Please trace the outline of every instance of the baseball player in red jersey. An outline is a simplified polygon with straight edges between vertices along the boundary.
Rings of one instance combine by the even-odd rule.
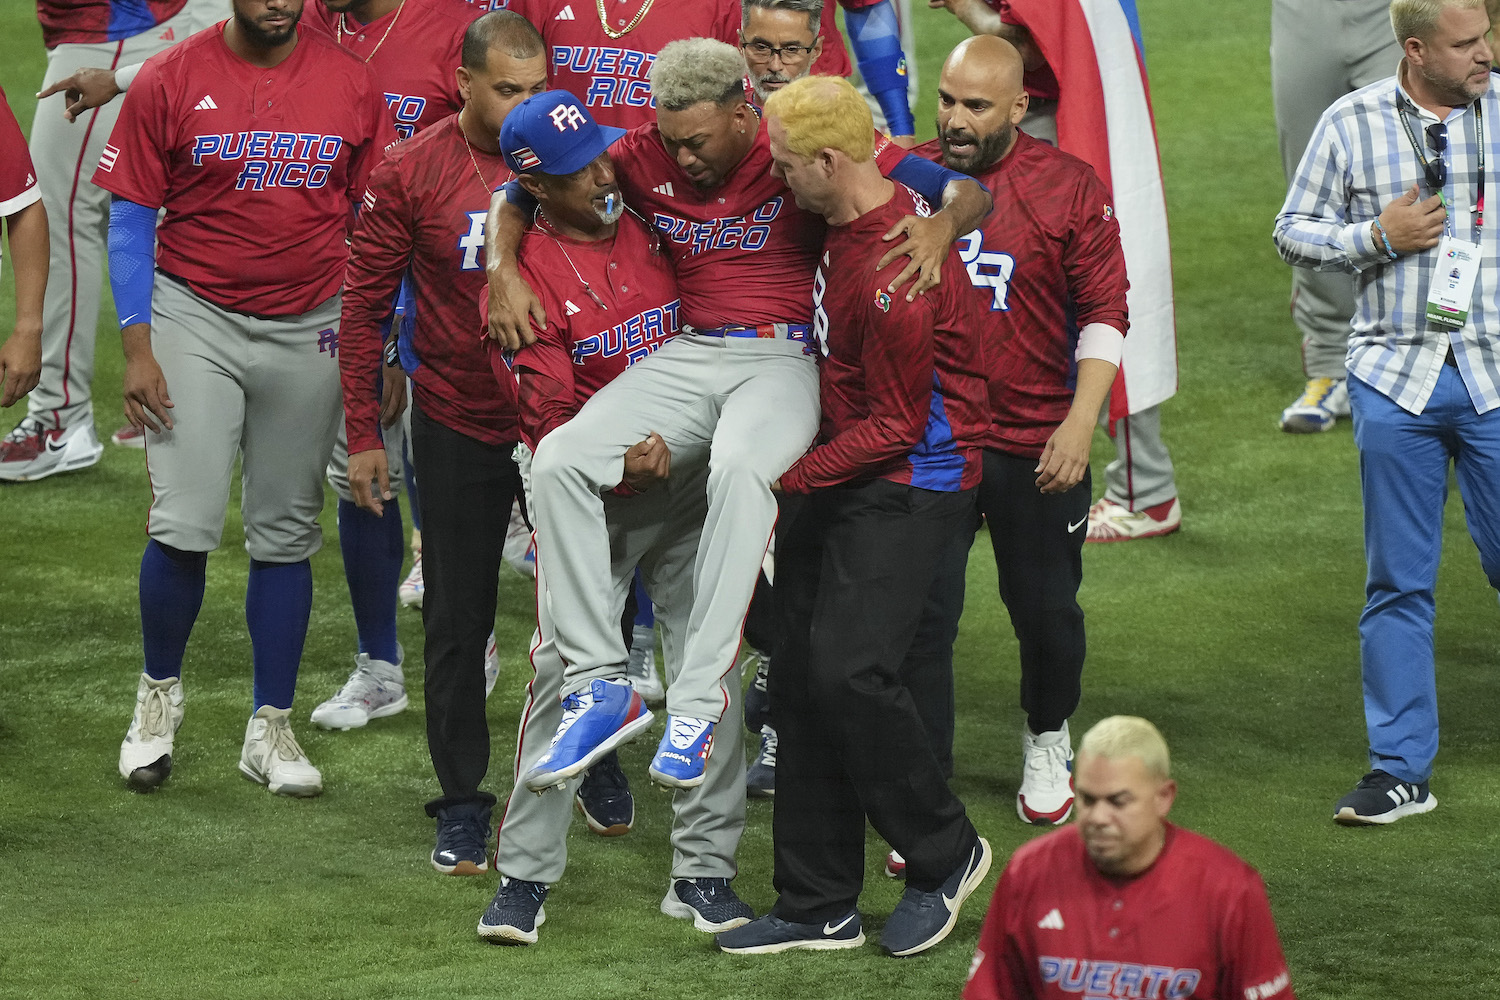
[[[10,246],[16,285],[16,317],[12,332],[0,348],[0,408],[13,405],[36,386],[40,373],[44,294],[48,272],[48,242],[47,217],[35,171],[18,124],[3,92],[0,88],[0,165],[0,213]]]
[[[477,343],[472,303],[484,288],[482,225],[491,188],[510,177],[495,139],[510,109],[546,86],[545,48],[532,26],[514,13],[496,12],[482,16],[467,27],[456,81],[464,108],[396,147],[372,174],[353,241],[344,290],[341,357],[351,490],[369,516],[388,516],[393,496],[386,454],[379,431],[379,399],[369,390],[382,356],[381,324],[405,272],[410,271],[416,306],[414,328],[402,348],[414,384],[412,445],[424,479],[426,594],[424,602],[427,738],[442,794],[426,806],[438,825],[432,865],[450,875],[487,871],[486,846],[494,795],[481,789],[489,762],[489,734],[485,717],[483,654],[494,621],[498,572],[510,505],[521,484],[511,453],[518,438],[513,384],[497,384]],[[394,694],[405,700],[400,671],[370,663],[365,677],[356,677],[365,705],[388,706]]]
[[[824,215],[829,225],[814,286],[814,329],[820,360],[822,426],[816,445],[779,477],[784,492],[809,495],[787,505],[778,532],[776,595],[782,631],[770,680],[771,711],[780,737],[774,829],[776,903],[770,914],[717,938],[722,951],[749,954],[858,947],[864,940],[857,904],[863,883],[865,819],[908,858],[906,894],[885,923],[881,946],[895,957],[915,954],[937,945],[952,929],[959,907],[989,871],[990,851],[945,780],[900,673],[942,550],[970,522],[980,470],[978,445],[986,422],[982,340],[976,336],[976,307],[954,253],[943,264],[943,283],[914,302],[890,293],[880,267],[882,233],[926,204],[904,186],[885,179],[874,161],[870,112],[853,87],[843,79],[811,77],[791,83],[768,100],[766,114],[774,172],[787,183],[802,208]]]
[[[559,625],[559,643],[569,671],[562,693],[582,696],[581,712],[595,711],[587,726],[566,715],[548,762],[524,778],[532,789],[557,784],[648,726],[617,691],[595,707],[588,694],[593,680],[622,678],[624,657],[609,614],[608,545],[598,494],[619,484],[624,451],[655,430],[678,461],[709,463],[709,511],[694,579],[714,583],[697,587],[678,682],[668,694],[669,723],[650,772],[660,783],[686,788],[698,783],[728,697],[724,679],[735,663],[740,630],[777,512],[769,485],[806,447],[817,427],[817,381],[811,353],[812,278],[824,223],[791,204],[786,186],[769,174],[770,158],[758,117],[743,95],[744,61],[733,48],[710,39],[695,39],[671,44],[656,58],[652,78],[659,123],[629,132],[611,150],[625,197],[665,233],[682,293],[684,329],[694,328],[596,394],[575,419],[544,441],[532,470],[539,546],[553,560],[549,586]],[[910,251],[920,260],[890,282],[897,286],[920,268],[929,285],[955,231],[982,217],[990,200],[978,184],[943,170],[926,178],[930,193],[954,203],[936,219],[905,218],[887,237],[904,230],[918,237],[887,253],[892,259]],[[491,330],[517,346],[535,336],[517,325],[509,303],[527,300],[530,289],[506,267],[518,212],[500,194],[491,213]],[[890,167],[900,173],[911,163],[935,166],[909,156]],[[903,152],[891,147],[879,155],[894,162]]]
[[[740,18],[736,0],[510,0],[508,8],[524,16],[540,29],[550,51],[549,87],[578,95],[598,123],[627,129],[655,120],[649,73],[657,54],[668,42],[701,36],[735,44]]]
[[[1063,1000],[1070,997],[1157,1000],[1295,1000],[1263,882],[1255,870],[1225,847],[1166,821],[1177,792],[1165,740],[1148,720],[1116,715],[1099,722],[1084,735],[1078,754],[1076,824],[1031,841],[1015,852],[997,884],[963,994],[965,1000]]]
[[[938,134],[919,152],[982,181],[995,195],[996,209],[980,228],[960,241],[957,248],[984,314],[983,331],[989,342],[989,423],[978,506],[990,525],[1000,592],[1020,643],[1021,705],[1029,717],[1023,735],[1023,770],[1015,807],[1022,821],[1042,825],[1063,823],[1073,806],[1068,719],[1079,704],[1086,645],[1083,612],[1077,601],[1090,496],[1089,456],[1097,416],[1114,381],[1128,324],[1125,261],[1109,193],[1088,164],[1016,129],[1027,110],[1022,57],[1007,41],[983,34],[963,41],[945,61],[939,87]],[[923,622],[923,635],[946,636],[949,651],[962,611],[970,532],[946,561]],[[931,665],[932,683],[920,687],[939,753],[951,757],[953,736],[951,655]]]
[[[203,596],[207,553],[219,544],[234,462],[241,458],[246,546],[251,558],[245,610],[254,654],[255,691],[239,766],[244,775],[284,795],[318,795],[323,782],[294,739],[288,721],[311,605],[310,557],[321,545],[322,474],[336,433],[340,407],[338,362],[339,290],[347,258],[347,223],[376,162],[395,137],[369,68],[324,38],[297,30],[302,0],[234,0],[232,18],[147,61],[128,96],[93,180],[111,193],[111,278],[122,329],[127,417],[147,431],[147,462],[153,493],[140,581],[145,670],[138,684],[136,711],[120,753],[119,771],[134,788],[154,788],[170,774],[173,738],[183,715],[181,660]]]
[[[519,246],[522,271],[543,296],[549,320],[535,342],[517,353],[512,364],[520,386],[522,433],[532,447],[565,424],[593,394],[679,332],[678,286],[660,235],[623,206],[606,146],[617,130],[596,127],[575,96],[554,90],[529,101],[509,118],[500,138],[526,189],[539,199],[539,212]],[[547,889],[564,873],[569,795],[532,795],[519,779],[546,751],[568,702],[559,700],[564,675],[547,587],[548,557],[541,553],[538,574],[538,631],[531,656],[535,671],[518,736],[517,782],[500,827],[496,859],[503,881],[479,925],[480,936],[509,943],[533,943]],[[668,468],[662,439],[654,435],[626,458],[626,482],[645,489],[606,496],[604,506],[613,557],[610,582],[618,612],[639,564],[662,625],[669,683],[676,674],[692,599],[692,569],[705,512],[704,467],[685,470],[672,463],[670,480],[657,483],[654,474]],[[743,762],[737,727],[733,726],[702,784],[674,796],[672,879],[661,910],[709,932],[734,927],[754,915],[731,889],[737,844],[744,825]],[[560,107],[570,125],[564,133],[554,129],[551,115]],[[497,377],[510,378],[495,349]]]

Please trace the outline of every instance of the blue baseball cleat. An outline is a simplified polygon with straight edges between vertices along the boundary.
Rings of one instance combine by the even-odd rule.
[[[714,722],[690,717],[669,715],[667,727],[648,770],[651,777],[658,783],[671,788],[692,788],[701,784],[704,779],[706,761],[712,749]]]
[[[611,751],[632,739],[651,726],[654,718],[642,699],[629,684],[595,679],[587,690],[563,698],[563,716],[549,749],[524,776],[523,782],[530,791],[540,792],[551,786],[558,786],[586,770]]]

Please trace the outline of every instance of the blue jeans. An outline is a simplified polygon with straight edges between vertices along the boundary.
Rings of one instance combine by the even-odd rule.
[[[1428,781],[1437,749],[1438,731],[1433,635],[1435,585],[1441,552],[1443,512],[1448,494],[1448,463],[1452,460],[1465,506],[1468,527],[1491,585],[1500,588],[1500,409],[1478,415],[1456,367],[1445,365],[1423,413],[1415,416],[1357,377],[1348,377],[1356,444],[1359,449],[1367,565],[1366,603],[1359,625],[1363,686],[1371,765],[1409,783]]]

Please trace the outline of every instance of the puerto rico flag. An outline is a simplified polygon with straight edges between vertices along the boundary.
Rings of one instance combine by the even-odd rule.
[[[1057,78],[1060,93],[1056,122],[1060,148],[1088,162],[1113,193],[1130,284],[1128,296],[1130,332],[1125,341],[1123,362],[1110,401],[1110,421],[1160,403],[1174,394],[1177,387],[1176,339],[1167,218],[1136,0],[1007,0],[1007,19],[1026,27]]]

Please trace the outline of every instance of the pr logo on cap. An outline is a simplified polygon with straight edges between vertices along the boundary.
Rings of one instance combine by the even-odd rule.
[[[549,112],[550,119],[559,132],[565,132],[570,128],[576,132],[585,122],[584,115],[576,105],[570,104],[560,104]]]

